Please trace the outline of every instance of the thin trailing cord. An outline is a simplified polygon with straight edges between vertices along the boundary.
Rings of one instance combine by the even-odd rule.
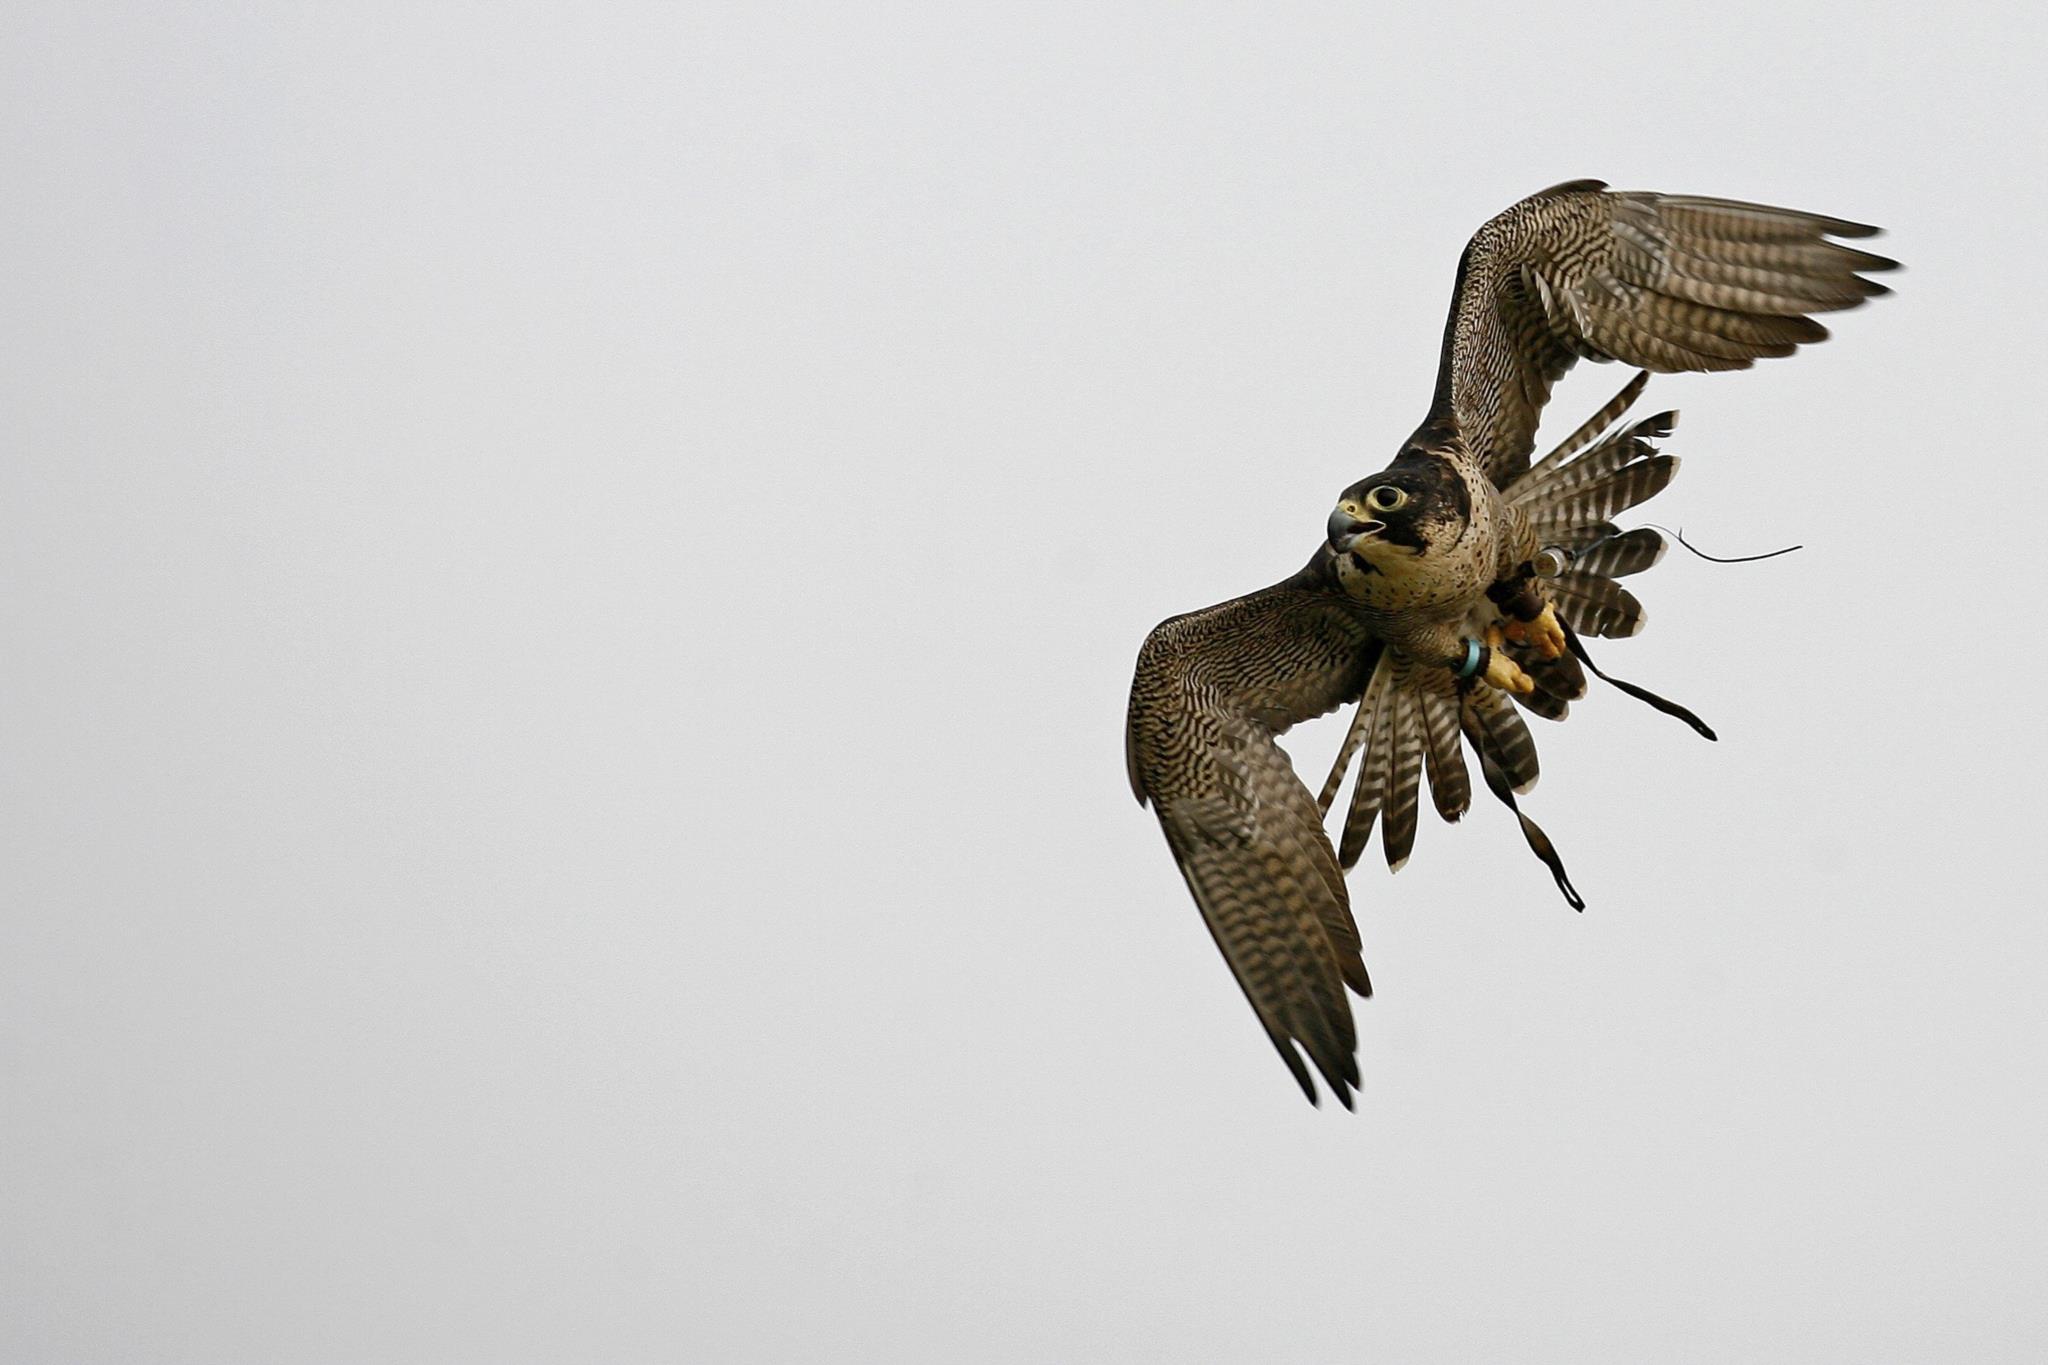
[[[1685,539],[1681,531],[1661,524],[1645,522],[1644,525],[1670,535],[1683,547],[1701,559],[1719,564],[1731,564],[1761,561],[1802,549],[1804,545],[1798,544],[1759,554],[1733,557],[1714,556],[1701,550]]]

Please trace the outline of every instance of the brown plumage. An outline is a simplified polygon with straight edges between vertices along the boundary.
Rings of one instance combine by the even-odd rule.
[[[1538,417],[1552,386],[1579,358],[1614,360],[1659,373],[1739,369],[1826,338],[1827,329],[1807,315],[1853,307],[1887,289],[1861,274],[1895,268],[1896,262],[1825,240],[1874,236],[1878,228],[1820,215],[1735,201],[1639,192],[1612,193],[1597,179],[1564,183],[1524,200],[1480,228],[1461,257],[1431,417],[1453,413],[1467,444],[1480,453],[1495,485],[1505,488],[1520,475],[1533,448]]]
[[[1380,647],[1326,589],[1312,566],[1286,582],[1222,605],[1171,619],[1154,630],[1141,651],[1129,709],[1127,755],[1131,786],[1141,802],[1151,802],[1197,905],[1259,1019],[1310,1099],[1316,1088],[1293,1045],[1297,1043],[1347,1108],[1357,1079],[1353,1025],[1344,990],[1371,993],[1342,875],[1320,822],[1320,811],[1274,740],[1289,727],[1358,697]]]
[[[1810,314],[1847,308],[1885,290],[1862,276],[1895,263],[1827,239],[1869,237],[1876,229],[1827,217],[1732,201],[1607,191],[1598,181],[1575,181],[1530,197],[1482,227],[1461,257],[1431,412],[1385,471],[1347,490],[1311,563],[1277,586],[1161,624],[1141,649],[1128,712],[1127,756],[1133,792],[1154,811],[1206,922],[1270,1038],[1312,1102],[1311,1064],[1348,1108],[1359,1079],[1347,991],[1370,992],[1343,878],[1377,826],[1390,867],[1399,868],[1411,853],[1425,774],[1437,813],[1455,821],[1470,807],[1469,744],[1488,789],[1514,811],[1525,838],[1575,906],[1581,904],[1550,841],[1515,802],[1537,780],[1536,750],[1520,710],[1559,720],[1587,687],[1580,636],[1625,637],[1642,628],[1642,605],[1614,580],[1653,566],[1665,547],[1655,530],[1620,531],[1610,520],[1666,487],[1678,463],[1652,445],[1672,432],[1675,413],[1616,428],[1648,378],[1642,375],[1532,467],[1537,419],[1555,381],[1578,359],[1620,360],[1648,371],[1737,369],[1827,336]],[[1274,740],[1292,725],[1356,700],[1360,706],[1320,799],[1311,796]],[[1358,771],[1336,850],[1321,824],[1355,758]],[[1690,714],[1618,682],[1707,732]]]

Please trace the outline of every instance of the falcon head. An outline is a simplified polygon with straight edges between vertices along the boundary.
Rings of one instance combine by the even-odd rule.
[[[1434,546],[1452,544],[1464,533],[1471,514],[1470,495],[1456,469],[1447,461],[1425,456],[1399,460],[1385,471],[1351,486],[1340,498],[1328,521],[1328,544],[1336,557],[1355,556],[1382,573],[1405,561],[1427,556]]]

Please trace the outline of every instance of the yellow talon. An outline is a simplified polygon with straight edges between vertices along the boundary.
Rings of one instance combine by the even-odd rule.
[[[1498,689],[1521,695],[1530,695],[1535,689],[1534,680],[1503,652],[1496,647],[1490,655],[1485,677],[1486,682]]]
[[[1509,621],[1505,630],[1506,639],[1529,646],[1543,659],[1559,658],[1567,648],[1566,638],[1552,605],[1546,603],[1538,617],[1531,621]]]

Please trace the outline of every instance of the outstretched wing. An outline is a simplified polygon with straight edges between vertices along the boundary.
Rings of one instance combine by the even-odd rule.
[[[1347,1109],[1359,1077],[1347,987],[1363,996],[1371,993],[1344,881],[1315,804],[1274,739],[1286,727],[1358,698],[1380,648],[1330,602],[1297,580],[1161,624],[1140,651],[1127,726],[1127,754],[1134,793],[1154,807],[1176,860],[1212,935],[1276,1048],[1312,1102],[1318,1097],[1302,1052]]]
[[[1849,308],[1888,290],[1861,275],[1894,268],[1897,262],[1826,240],[1874,236],[1877,227],[1792,210],[1723,199],[1607,191],[1601,181],[1583,179],[1526,198],[1482,227],[1467,246],[1458,270],[1429,425],[1452,420],[1498,486],[1505,487],[1526,468],[1541,410],[1555,381],[1579,359],[1618,360],[1655,372],[1741,369],[1828,336],[1810,314]]]

